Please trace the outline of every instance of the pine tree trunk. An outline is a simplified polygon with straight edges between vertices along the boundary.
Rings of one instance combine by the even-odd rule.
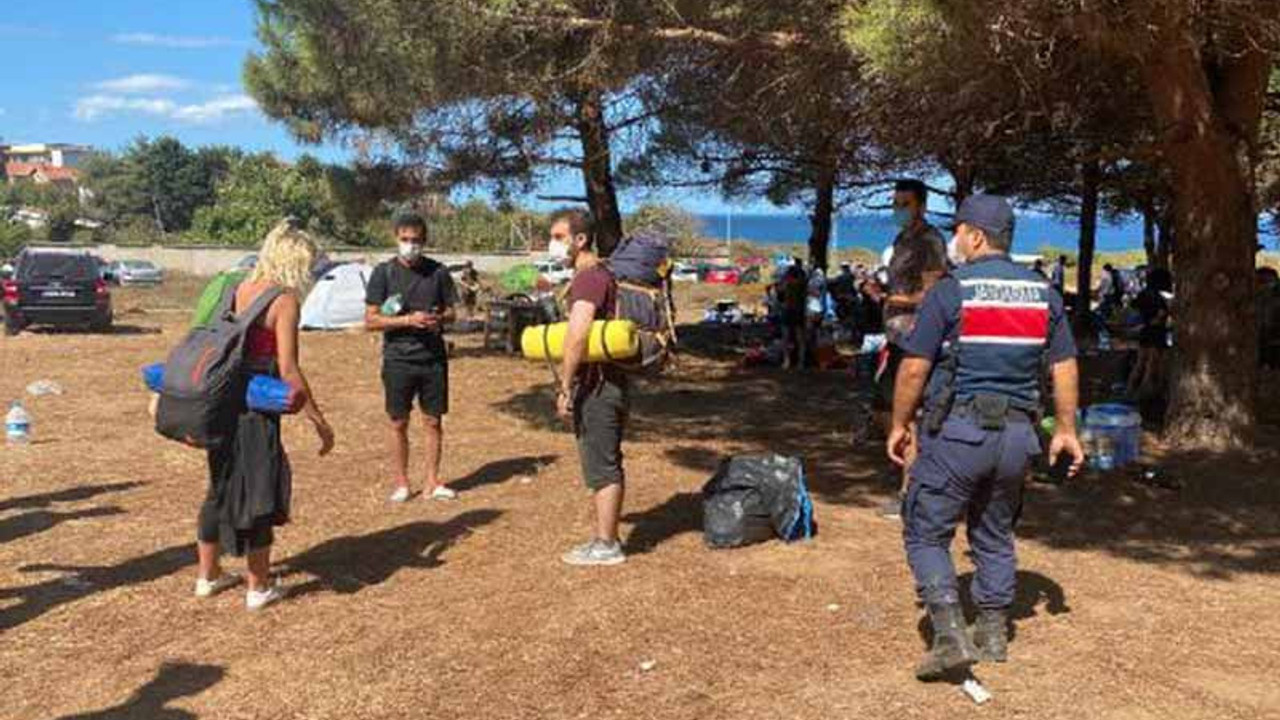
[[[596,222],[598,247],[603,256],[611,253],[623,236],[622,221],[613,175],[610,142],[601,94],[598,89],[587,89],[575,97],[577,115],[576,124],[582,150],[582,171],[588,206]]]
[[[1256,314],[1252,294],[1256,228],[1252,152],[1256,142],[1271,58],[1257,50],[1221,60],[1210,69],[1189,36],[1163,38],[1144,68],[1146,83],[1158,124],[1165,129],[1160,145],[1172,176],[1174,195],[1174,227],[1178,244],[1174,261],[1176,303],[1173,312],[1176,325],[1177,351],[1166,432],[1169,443],[1180,450],[1219,452],[1251,445],[1256,422]]]
[[[1079,329],[1092,328],[1091,309],[1092,282],[1102,175],[1099,160],[1091,159],[1081,166],[1082,185],[1078,265],[1077,270],[1077,295],[1074,324]]]
[[[816,200],[814,210],[810,216],[811,224],[811,233],[808,243],[810,264],[826,271],[829,264],[829,247],[832,234],[832,227],[835,205],[836,169],[830,165],[820,172],[816,186]]]
[[[1157,217],[1157,229],[1158,233],[1155,266],[1167,270],[1171,268],[1171,259],[1175,244],[1171,209],[1167,209]]]

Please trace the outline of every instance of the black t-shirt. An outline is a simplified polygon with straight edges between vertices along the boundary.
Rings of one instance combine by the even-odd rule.
[[[435,260],[424,257],[408,268],[398,258],[385,262],[375,268],[366,289],[366,301],[368,305],[380,307],[391,297],[399,295],[402,303],[401,315],[417,312],[441,313],[457,304],[457,293],[451,277],[446,267]],[[384,335],[384,365],[410,367],[447,362],[447,351],[440,331],[406,328],[386,331]]]

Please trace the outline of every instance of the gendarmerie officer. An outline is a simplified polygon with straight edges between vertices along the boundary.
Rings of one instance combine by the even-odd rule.
[[[1008,201],[998,196],[979,195],[968,198],[958,211],[950,255],[961,265],[927,294],[914,328],[901,347],[907,355],[898,374],[888,452],[901,465],[923,399],[918,456],[910,470],[910,483],[903,509],[905,548],[920,596],[934,629],[934,641],[915,672],[920,680],[934,680],[983,660],[1002,662],[1006,659],[1008,611],[1015,597],[1016,561],[1013,535],[1029,461],[1042,451],[1035,422],[1043,407],[1040,394],[1042,365],[1047,360],[1053,380],[1056,429],[1050,448],[1050,462],[1069,455],[1072,475],[1079,471],[1085,457],[1074,426],[1079,393],[1076,351],[1060,294],[1042,277],[1010,260],[1015,218]],[[979,613],[971,638],[967,634],[950,547],[958,522],[964,517],[977,572],[970,593]]]

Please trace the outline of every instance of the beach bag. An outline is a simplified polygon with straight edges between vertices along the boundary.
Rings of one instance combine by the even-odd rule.
[[[233,311],[235,290],[225,291],[209,324],[193,328],[182,342],[172,350],[165,363],[155,422],[156,431],[162,436],[196,448],[217,448],[233,434],[239,412],[245,405],[248,379],[242,372],[246,334],[251,327],[281,293],[280,288],[268,288],[238,318]]]
[[[814,535],[813,506],[807,491],[802,460],[772,454],[764,457],[734,457],[724,460],[715,474],[703,487],[703,528],[705,545],[712,548],[733,548],[761,542],[777,537],[787,542],[810,538]]]

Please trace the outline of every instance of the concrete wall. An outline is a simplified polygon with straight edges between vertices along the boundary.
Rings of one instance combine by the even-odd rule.
[[[253,249],[204,246],[183,246],[179,247],[159,246],[141,247],[104,244],[95,246],[31,245],[33,249],[75,250],[95,254],[109,262],[126,259],[150,261],[165,270],[209,277],[236,264]],[[451,264],[472,261],[480,272],[498,274],[518,264],[530,262],[533,258],[528,255],[438,254],[428,253],[442,263]],[[375,263],[392,257],[392,249],[356,248],[339,248],[326,251],[333,260]]]

